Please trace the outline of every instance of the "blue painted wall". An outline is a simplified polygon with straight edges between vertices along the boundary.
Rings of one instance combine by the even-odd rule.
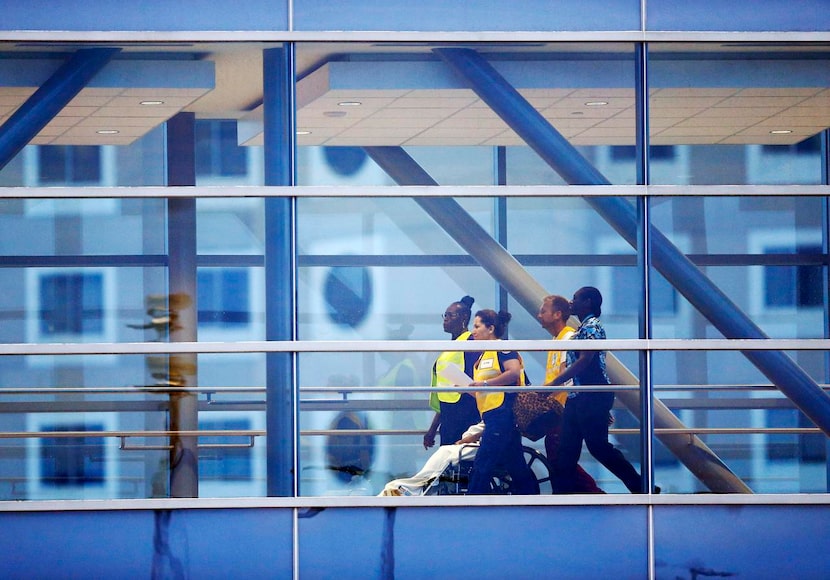
[[[397,508],[366,507],[299,510],[299,577],[348,579],[385,578],[624,578],[641,579],[648,576],[647,506],[643,505],[570,506],[406,507]],[[0,515],[0,548],[3,578],[260,578],[290,578],[292,571],[293,512],[291,507],[259,508],[46,512],[7,512]],[[696,569],[743,578],[798,578],[802,580],[826,578],[830,565],[829,505],[654,505],[655,568],[657,579],[692,578]]]

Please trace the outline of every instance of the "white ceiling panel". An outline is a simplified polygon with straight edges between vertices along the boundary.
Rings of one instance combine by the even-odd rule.
[[[143,136],[154,127],[164,122],[212,90],[214,86],[214,65],[211,61],[126,59],[111,61],[34,138],[32,144],[49,145],[128,144]],[[0,78],[5,86],[0,86],[0,122],[5,122],[51,75],[63,62],[58,59],[0,60]],[[98,131],[116,131],[102,135]]]

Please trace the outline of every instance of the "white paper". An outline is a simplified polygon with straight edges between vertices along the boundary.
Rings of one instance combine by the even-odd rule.
[[[469,386],[473,381],[473,379],[467,375],[459,368],[453,364],[449,364],[438,373],[442,378],[455,386]]]

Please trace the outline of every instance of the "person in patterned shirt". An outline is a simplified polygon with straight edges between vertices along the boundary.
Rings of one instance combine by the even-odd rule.
[[[577,491],[576,479],[577,467],[584,441],[591,455],[623,482],[631,493],[642,493],[642,478],[630,462],[608,441],[609,414],[614,402],[615,392],[599,389],[570,393],[564,409],[559,447],[555,463],[552,483],[554,493],[572,493]],[[575,386],[597,386],[610,384],[606,371],[605,351],[581,350],[567,352],[565,370],[555,377],[552,384],[561,385],[572,379]],[[604,340],[606,335],[600,320],[602,299],[601,293],[595,287],[583,287],[576,291],[571,302],[571,312],[580,319],[581,324],[571,340]]]

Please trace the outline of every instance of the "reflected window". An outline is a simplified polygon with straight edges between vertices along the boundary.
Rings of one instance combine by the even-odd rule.
[[[369,473],[374,461],[375,453],[375,437],[367,432],[371,429],[366,415],[361,412],[341,412],[334,420],[330,426],[330,430],[367,431],[366,434],[341,435],[335,434],[329,435],[326,439],[327,468],[332,471],[341,482],[348,483],[355,477],[363,477]]]
[[[38,151],[38,179],[41,184],[77,184],[96,183],[101,180],[101,165],[100,146],[39,146]]]
[[[336,324],[353,328],[359,326],[366,318],[369,312],[372,301],[373,288],[370,273],[366,267],[334,267],[330,269],[325,279],[323,292],[329,318]]]
[[[806,265],[784,266],[764,266],[764,299],[766,307],[821,307],[823,298],[823,284],[822,267],[817,265]],[[803,245],[796,248],[796,255],[812,255],[821,254],[821,247],[816,245]],[[792,254],[792,247],[769,247],[765,249],[765,254]]]
[[[367,153],[361,147],[324,147],[323,151],[327,163],[338,175],[345,176],[350,176],[354,175],[366,164],[368,157]]]
[[[41,482],[43,486],[56,487],[103,485],[105,478],[104,446],[102,437],[44,437],[40,446]],[[48,432],[103,431],[102,425],[79,424],[46,425],[42,430]]]
[[[200,478],[218,480],[249,480],[252,475],[252,449],[248,447],[218,447],[220,445],[242,444],[239,437],[221,436],[200,437],[199,468]],[[251,430],[250,420],[240,418],[224,420],[199,420],[199,430],[219,431],[223,430],[234,431]],[[217,447],[209,447],[216,444]]]
[[[238,145],[237,138],[237,125],[235,121],[229,120],[197,120],[195,126],[195,156],[196,174],[201,177],[210,176],[241,176],[247,174],[247,158],[246,149]]]
[[[244,269],[203,269],[198,272],[197,279],[198,303],[198,321],[200,325],[221,326],[238,326],[250,323],[249,290],[250,284],[248,271]]]
[[[40,300],[39,323],[40,334],[48,336],[63,334],[79,335],[92,333],[99,334],[103,332],[103,275],[99,273],[60,273],[43,275],[40,279],[39,290]]]

